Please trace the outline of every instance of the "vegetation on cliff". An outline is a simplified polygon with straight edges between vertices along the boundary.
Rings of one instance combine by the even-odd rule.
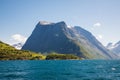
[[[11,46],[0,41],[0,60],[60,60],[64,59],[62,60],[71,59],[80,59],[80,58],[74,55],[70,54],[63,54],[53,53],[49,53],[45,55],[41,54],[42,53],[37,53],[25,50],[18,50]]]
[[[9,46],[9,45],[4,43],[0,41],[0,60],[36,60],[37,59],[42,60],[46,58],[46,56],[44,56],[44,55],[33,52],[24,50],[18,50],[11,46]]]

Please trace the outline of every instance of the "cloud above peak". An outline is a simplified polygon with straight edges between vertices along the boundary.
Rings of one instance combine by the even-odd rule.
[[[93,27],[100,27],[101,25],[102,24],[98,22],[94,24],[93,23]]]
[[[71,28],[73,27],[68,25],[68,26],[66,27]]]
[[[102,26],[101,25],[101,24],[102,23],[98,22],[94,24],[93,25],[91,29],[92,30],[94,30]]]
[[[15,34],[11,36],[14,41],[16,42],[25,43],[25,41],[28,39],[26,37],[21,35],[22,34]]]
[[[99,34],[95,37],[99,40],[102,39],[103,39],[103,35]]]

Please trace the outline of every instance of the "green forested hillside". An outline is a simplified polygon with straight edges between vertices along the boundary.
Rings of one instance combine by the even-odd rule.
[[[41,54],[38,54],[30,51],[20,50],[15,49],[14,47],[10,46],[9,45],[4,43],[0,41],[0,60],[30,60],[34,59],[41,60],[46,58],[47,57]]]
[[[0,60],[59,60],[74,59],[80,59],[80,58],[74,55],[70,54],[63,54],[53,53],[49,53],[45,55],[38,53],[33,52],[25,50],[18,50],[11,46],[0,41]]]
[[[46,60],[63,60],[74,59],[78,60],[81,59],[81,58],[72,54],[60,54],[56,53],[52,52],[54,53],[50,53],[46,56]]]

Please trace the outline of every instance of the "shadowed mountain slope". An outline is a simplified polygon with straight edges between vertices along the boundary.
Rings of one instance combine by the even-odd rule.
[[[89,32],[82,28],[78,26],[73,27],[69,28],[68,28],[66,23],[64,21],[56,23],[51,23],[47,22],[43,21],[45,22],[39,22],[36,26],[30,37],[28,39],[22,48],[22,49],[26,50],[30,50],[32,51],[44,53],[55,52],[65,54],[74,54],[78,56],[82,57],[86,59],[111,59],[116,57],[116,56],[108,51],[94,36]]]

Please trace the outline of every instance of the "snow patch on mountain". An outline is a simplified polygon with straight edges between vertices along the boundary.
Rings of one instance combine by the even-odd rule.
[[[12,46],[19,50],[22,48],[23,44],[21,43],[16,43],[18,44],[13,44]]]
[[[44,25],[54,24],[52,22],[42,21],[40,21],[39,24]]]
[[[109,44],[105,47],[108,49],[119,56],[120,56],[120,41],[114,44],[112,43],[107,43]]]

